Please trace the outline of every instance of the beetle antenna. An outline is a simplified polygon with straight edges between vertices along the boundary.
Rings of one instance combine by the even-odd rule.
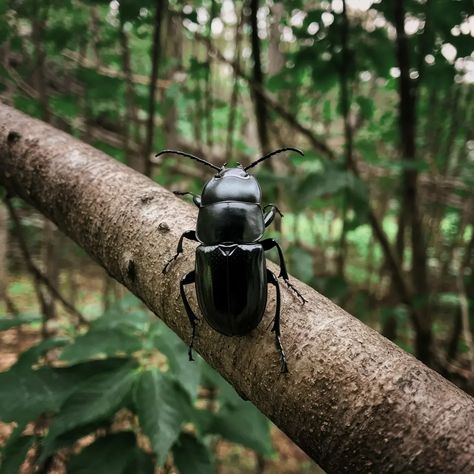
[[[175,150],[166,149],[156,154],[155,157],[168,153],[168,154],[172,154],[184,156],[192,159],[212,168],[218,171],[220,171],[219,167],[201,158],[200,158],[188,153]]]
[[[290,147],[286,147],[288,148],[282,148],[274,151],[265,155],[257,160],[246,167],[243,169],[246,171],[251,168],[255,166],[261,162],[275,155],[285,151],[293,151],[298,153],[302,156],[304,156],[304,153],[300,150],[296,148]]]

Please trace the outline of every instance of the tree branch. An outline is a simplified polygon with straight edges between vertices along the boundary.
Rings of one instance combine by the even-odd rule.
[[[273,315],[274,295],[270,291],[269,310],[260,326],[247,337],[229,338],[217,333],[201,320],[198,328],[197,351],[244,395],[281,428],[328,472],[439,472],[466,473],[474,470],[474,400],[440,376],[307,286],[293,279],[293,283],[309,302],[301,307],[287,290],[283,292],[282,335],[289,362],[289,375],[280,375],[273,338],[266,328]],[[179,296],[179,278],[193,266],[195,248],[190,245],[168,274],[162,276],[161,269],[175,251],[178,237],[183,231],[194,228],[196,213],[191,207],[145,177],[89,146],[45,124],[0,104],[0,182],[39,209],[80,245],[116,279],[125,285],[186,341],[191,332]]]

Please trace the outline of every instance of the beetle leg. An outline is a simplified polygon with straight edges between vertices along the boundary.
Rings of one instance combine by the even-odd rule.
[[[190,230],[183,233],[180,238],[178,242],[177,251],[175,255],[167,262],[162,271],[162,273],[166,273],[169,266],[173,261],[177,259],[180,254],[183,253],[183,242],[184,238],[198,242],[198,240],[196,236],[196,232],[194,230]]]
[[[192,335],[191,342],[189,346],[188,355],[190,361],[194,361],[192,354],[192,351],[196,334],[196,323],[199,319],[198,318],[193,311],[186,296],[184,286],[190,284],[195,283],[195,271],[193,270],[187,274],[181,279],[180,284],[180,294],[187,314],[192,328]]]
[[[278,207],[272,204],[267,204],[269,205],[264,206],[263,210],[264,214],[264,226],[267,227],[272,223],[277,212],[282,218],[284,216],[283,215],[281,211],[280,211]],[[266,212],[264,210],[268,208],[270,208],[270,210]]]
[[[260,242],[264,250],[269,250],[276,247],[279,255],[280,265],[280,272],[279,277],[283,278],[287,286],[302,300],[302,305],[307,301],[296,288],[293,284],[290,283],[288,274],[282,250],[278,243],[274,239],[270,239],[266,239]]]
[[[198,195],[194,193],[190,192],[173,191],[173,194],[180,196],[190,195],[193,197],[193,201],[194,203],[198,208],[201,207],[201,196]]]
[[[276,308],[274,320],[272,330],[275,334],[275,341],[276,347],[280,355],[281,371],[283,373],[287,373],[288,371],[287,363],[285,353],[282,346],[280,336],[280,317],[281,299],[279,283],[274,273],[267,269],[267,279],[268,283],[274,285],[276,290]]]

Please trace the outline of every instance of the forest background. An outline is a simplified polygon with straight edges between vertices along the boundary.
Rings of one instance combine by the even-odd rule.
[[[473,53],[474,13],[471,1],[414,0],[248,1],[68,1],[0,0],[0,99],[5,103],[56,126],[102,150],[172,190],[199,192],[209,173],[184,159],[153,156],[164,147],[187,151],[217,164],[247,162],[278,147],[295,146],[304,150],[305,158],[280,156],[257,171],[266,202],[276,203],[285,216],[268,232],[283,245],[290,272],[344,308],[471,394],[474,390],[474,203],[474,57]],[[91,453],[107,468],[113,452],[124,470],[139,464],[145,473],[161,465],[166,472],[193,472],[191,458],[207,473],[217,466],[221,472],[320,472],[311,462],[248,403],[243,402],[201,359],[197,368],[187,365],[185,346],[48,221],[22,202],[3,195],[0,207],[0,305],[2,401],[18,398],[15,412],[2,413],[3,467],[35,464],[57,472],[81,470]],[[86,419],[71,398],[83,397],[93,392],[96,411]],[[57,379],[73,380],[87,380],[71,395]],[[22,404],[15,383],[29,377]],[[53,405],[40,396],[44,386],[56,394]],[[154,405],[167,406],[174,416],[164,420]],[[40,411],[23,409],[34,396]],[[40,415],[46,411],[60,414],[51,418]],[[68,367],[58,374],[58,360]],[[114,392],[117,404],[107,402]]]

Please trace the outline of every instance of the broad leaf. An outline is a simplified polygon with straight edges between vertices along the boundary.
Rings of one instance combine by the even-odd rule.
[[[250,448],[265,456],[271,455],[273,451],[270,434],[270,426],[267,418],[262,414],[249,402],[242,402],[239,407],[227,408],[218,413],[208,428],[208,432],[218,434],[230,441],[238,443]]]
[[[140,339],[131,334],[123,332],[119,330],[105,330],[90,331],[83,335],[76,338],[74,342],[63,350],[60,359],[71,364],[88,360],[102,356],[111,356],[123,354],[130,354],[141,349],[142,345]]]
[[[211,474],[216,472],[214,462],[211,454],[208,448],[199,440],[194,436],[184,432],[173,447],[173,452],[174,462],[180,474]]]
[[[51,350],[66,345],[69,339],[62,337],[52,337],[42,341],[38,344],[34,346],[20,354],[18,359],[12,368],[13,369],[19,368],[26,369],[30,369],[33,365],[37,363],[40,358],[46,354]]]
[[[25,370],[24,366],[14,367],[8,371],[0,374],[0,420],[6,422],[13,422],[22,423],[32,421],[37,418],[39,414],[57,412],[63,403],[81,384],[86,384],[92,377],[103,377],[120,370],[128,362],[120,359],[110,359],[106,361],[96,361],[67,368],[55,369],[44,367],[37,370]]]
[[[0,317],[0,331],[7,330],[25,324],[29,324],[33,322],[38,322],[41,320],[41,316],[31,314],[24,314],[14,318]]]
[[[160,467],[166,459],[167,453],[180,434],[182,424],[185,420],[188,404],[187,397],[178,384],[170,377],[161,373],[158,369],[151,369],[142,374],[138,383],[135,395],[136,410],[139,416],[140,424],[144,432],[150,439],[154,451],[157,457],[157,463]]]
[[[132,295],[128,295],[114,303],[101,317],[91,322],[91,331],[100,330],[106,330],[119,329],[128,333],[140,334],[147,333],[152,322],[157,321],[151,316],[149,311],[145,310],[143,305],[137,298]]]
[[[16,474],[20,471],[20,467],[25,460],[28,451],[35,441],[35,436],[19,436],[14,432],[10,437],[1,453],[0,460],[0,474]],[[23,431],[24,426],[21,426],[19,432]]]
[[[188,356],[188,347],[178,336],[162,323],[156,326],[158,329],[153,337],[154,345],[167,357],[170,368],[170,374],[177,379],[193,400],[196,398],[201,378],[201,368],[200,359],[197,359],[196,362],[190,362]]]
[[[95,474],[124,474],[128,473],[141,474],[153,474],[154,468],[151,458],[138,448],[136,444],[136,438],[134,434],[130,432],[121,432],[98,439],[90,445],[85,448],[77,455],[71,458],[66,469],[68,474],[89,474],[92,472]]]
[[[217,395],[219,400],[222,405],[227,406],[236,407],[240,405],[243,401],[239,394],[236,391],[220,374],[208,365],[206,363],[203,367],[203,376],[204,384],[213,386],[219,389]]]
[[[134,362],[129,362],[117,370],[100,373],[92,376],[79,385],[69,398],[63,404],[60,412],[54,419],[50,427],[48,435],[46,439],[49,440],[75,428],[110,417],[114,413],[121,407],[125,398],[130,392],[137,375],[136,366]]]

